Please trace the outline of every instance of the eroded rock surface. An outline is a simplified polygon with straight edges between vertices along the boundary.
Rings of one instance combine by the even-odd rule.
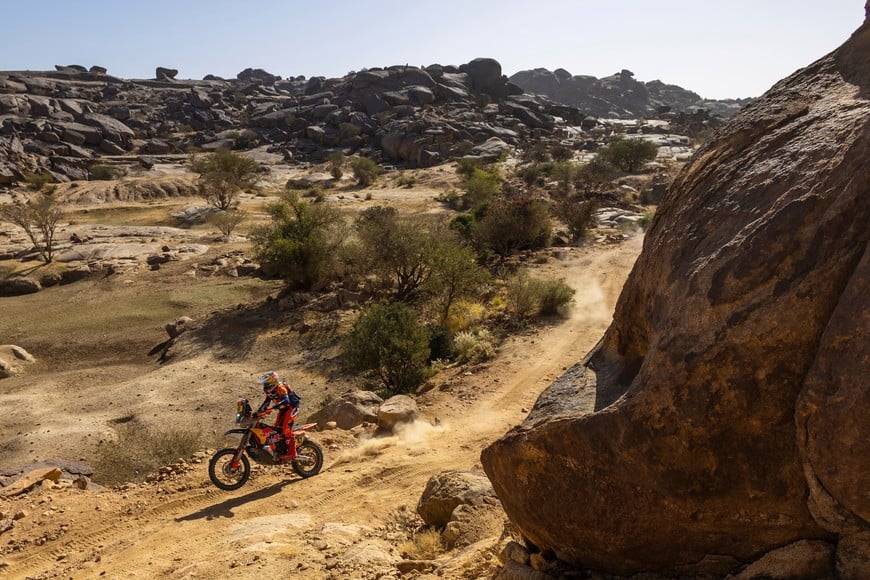
[[[546,392],[526,422],[483,451],[483,466],[514,525],[538,548],[574,565],[624,574],[650,570],[673,574],[728,573],[778,547],[803,540],[835,541],[838,535],[867,529],[870,516],[868,431],[870,358],[867,339],[870,266],[866,253],[870,229],[870,23],[866,22],[843,47],[783,80],[729,122],[696,155],[667,192],[617,306],[612,326],[573,377],[573,388],[557,385],[563,396],[581,398],[594,391],[594,403],[558,405]]]

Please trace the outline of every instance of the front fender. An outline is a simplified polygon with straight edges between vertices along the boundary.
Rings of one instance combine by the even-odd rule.
[[[231,429],[225,432],[224,433],[225,437],[226,435],[237,434],[241,434],[245,433],[248,429],[237,428],[235,429]]]

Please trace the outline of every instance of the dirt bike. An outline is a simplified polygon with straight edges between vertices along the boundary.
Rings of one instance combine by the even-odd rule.
[[[247,399],[242,398],[237,401],[237,412],[235,422],[242,427],[228,430],[223,435],[242,434],[238,447],[221,449],[214,454],[209,463],[208,471],[211,482],[220,489],[228,491],[239,489],[246,483],[251,473],[250,459],[259,464],[276,465],[291,463],[294,471],[303,478],[311,477],[319,473],[323,464],[323,453],[319,444],[308,438],[306,431],[316,426],[316,423],[306,424],[292,430],[294,442],[296,446],[296,459],[281,460],[280,455],[283,437],[279,430],[260,421],[262,415],[254,412]]]

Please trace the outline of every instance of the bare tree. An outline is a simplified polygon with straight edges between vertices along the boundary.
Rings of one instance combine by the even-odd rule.
[[[56,229],[64,213],[57,199],[49,193],[41,193],[28,203],[0,206],[0,217],[22,228],[26,233],[45,263],[51,263],[53,256]]]

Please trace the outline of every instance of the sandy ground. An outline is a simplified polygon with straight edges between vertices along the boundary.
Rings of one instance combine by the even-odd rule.
[[[359,441],[345,432],[315,433],[325,450],[325,467],[318,476],[302,480],[288,467],[256,468],[249,484],[235,492],[221,492],[209,484],[204,462],[189,464],[182,474],[162,482],[94,491],[48,485],[26,495],[0,501],[0,522],[22,513],[12,529],[0,535],[0,576],[7,578],[203,578],[288,576],[299,578],[396,578],[397,546],[406,536],[401,523],[410,518],[428,479],[441,471],[480,469],[479,454],[487,444],[524,419],[540,392],[594,345],[608,325],[620,289],[641,248],[642,236],[636,235],[623,243],[559,249],[557,257],[538,267],[543,273],[564,278],[577,292],[570,316],[520,333],[502,344],[495,359],[477,367],[442,372],[435,388],[419,396],[422,419],[397,436]],[[167,338],[160,324],[180,313],[204,317],[218,304],[250,303],[275,293],[276,285],[260,281],[199,280],[198,292],[180,292],[174,284],[156,288],[143,271],[125,283],[83,282],[16,299],[17,308],[6,310],[3,343],[25,342],[27,325],[40,320],[56,327],[57,342],[44,338],[32,347],[40,360],[27,376],[0,381],[0,398],[6,422],[2,429],[2,465],[55,457],[78,460],[83,441],[109,435],[111,422],[132,413],[157,421],[184,422],[195,409],[214,423],[228,429],[236,394],[255,396],[253,376],[274,365],[297,381],[313,406],[315,391],[330,379],[294,368],[293,357],[276,358],[286,345],[280,340],[250,339],[250,344],[222,355],[211,348],[164,366],[140,355]],[[469,556],[452,552],[441,556],[448,577],[485,577],[495,563],[493,555],[480,550]],[[126,303],[130,296],[140,296],[147,314],[130,311],[123,316],[146,316],[154,329],[128,334],[109,305]],[[75,320],[54,320],[50,304],[38,301],[57,289],[54,302],[77,313]],[[204,397],[202,389],[221,393],[206,411],[196,406]],[[179,308],[166,307],[165,294],[178,292]],[[103,308],[86,298],[104,291]],[[150,328],[140,320],[130,328]],[[178,277],[189,267],[178,263]]]

